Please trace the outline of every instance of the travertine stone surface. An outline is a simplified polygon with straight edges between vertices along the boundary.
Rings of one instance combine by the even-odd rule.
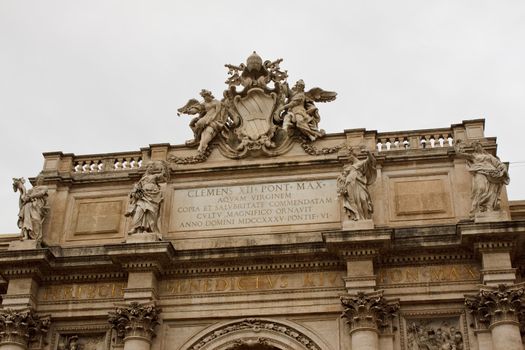
[[[345,130],[337,134],[322,134],[316,99],[332,100],[336,94],[319,89],[305,90],[301,82],[287,91],[287,73],[279,68],[280,60],[263,62],[254,54],[243,66],[231,66],[226,95],[216,94],[216,101],[196,101],[196,127],[198,141],[187,145],[154,144],[129,152],[83,155],[54,152],[44,154],[44,168],[39,176],[47,189],[49,213],[42,227],[42,244],[13,235],[0,237],[0,292],[3,310],[31,308],[54,318],[48,336],[30,344],[32,350],[352,350],[420,350],[439,345],[464,350],[497,350],[496,343],[516,347],[518,322],[524,322],[516,297],[507,297],[512,307],[498,301],[498,285],[505,284],[508,290],[519,290],[525,274],[525,222],[520,219],[520,202],[509,204],[504,183],[499,196],[500,211],[489,210],[470,217],[472,185],[471,165],[456,155],[455,142],[470,145],[479,140],[485,151],[496,157],[496,138],[484,136],[484,120],[472,120],[442,128],[388,132],[360,129]],[[349,161],[348,148],[356,149],[369,149],[355,156],[375,177],[349,169],[343,179],[348,191],[355,189],[354,174],[363,180],[355,198],[361,198],[358,221],[347,215],[344,196],[338,196],[337,181]],[[216,107],[227,110],[229,118],[205,145],[202,132],[217,121]],[[464,304],[465,296],[481,296],[490,301],[472,314]],[[12,344],[10,350],[26,350],[25,345]],[[474,151],[467,146],[462,151],[470,155]],[[147,217],[138,208],[151,211]],[[110,313],[113,327],[106,322]],[[258,105],[261,114],[253,113]]]

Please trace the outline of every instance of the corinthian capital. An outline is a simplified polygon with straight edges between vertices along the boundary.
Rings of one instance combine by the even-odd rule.
[[[150,342],[155,335],[155,328],[159,323],[159,319],[160,309],[151,304],[140,304],[136,302],[133,302],[128,305],[116,308],[114,312],[110,312],[108,320],[112,327],[117,332],[117,336],[124,339],[132,337],[142,338]]]
[[[399,306],[398,302],[388,301],[383,297],[383,291],[368,293],[360,292],[355,295],[341,296],[341,302],[344,307],[342,317],[345,317],[352,331],[365,328],[380,331],[392,327],[392,318],[396,316]]]
[[[523,298],[525,294],[525,288],[517,286],[508,286],[502,284],[496,287],[484,287],[477,295],[471,296],[466,296],[465,303],[466,307],[474,317],[478,329],[487,328],[499,322],[517,322],[521,311],[523,311]]]
[[[5,343],[14,343],[26,348],[28,347],[29,343],[37,341],[43,337],[47,333],[50,322],[49,316],[38,317],[31,309],[19,310],[5,309],[0,311],[0,344]]]

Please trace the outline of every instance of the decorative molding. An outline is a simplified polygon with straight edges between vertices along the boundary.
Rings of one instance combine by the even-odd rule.
[[[178,269],[165,271],[164,275],[178,275],[182,276],[195,275],[205,275],[207,274],[215,276],[218,274],[228,274],[238,272],[242,273],[261,272],[271,271],[273,273],[285,271],[293,272],[297,270],[304,272],[306,268],[309,271],[322,271],[338,269],[342,270],[346,269],[346,263],[339,261],[324,261],[322,262],[308,262],[286,263],[273,263],[252,265],[232,266],[212,266]]]
[[[309,350],[322,350],[313,340],[303,333],[289,326],[279,322],[259,319],[255,318],[248,318],[237,322],[224,325],[202,336],[190,346],[187,350],[197,350],[201,349],[213,341],[234,332],[250,330],[256,333],[263,330],[273,333],[277,333],[288,338],[290,338],[299,343]]]
[[[132,302],[129,304],[121,307],[117,307],[115,311],[109,313],[108,321],[116,332],[118,337],[124,339],[132,337],[136,337],[144,339],[150,342],[152,338],[156,336],[155,328],[159,323],[159,315],[161,310],[152,304],[140,304],[136,302]]]
[[[82,282],[91,281],[95,281],[99,282],[105,280],[118,281],[127,280],[127,272],[113,272],[111,273],[91,273],[81,274],[61,275],[57,275],[47,276],[42,279],[43,282],[51,282],[74,281]]]
[[[43,343],[43,340],[48,331],[48,328],[50,324],[50,316],[39,316],[31,309],[19,310],[5,309],[0,311],[0,344],[13,343],[26,348],[28,347],[29,343],[36,342]]]
[[[418,263],[427,264],[430,262],[448,262],[455,261],[453,262],[462,261],[477,262],[474,255],[469,253],[458,253],[460,254],[442,253],[434,254],[430,253],[430,254],[410,256],[381,256],[378,260],[379,265],[386,265],[390,266],[394,264]]]
[[[474,244],[474,249],[482,253],[484,252],[499,251],[506,251],[514,249],[516,247],[516,243],[513,241],[491,241],[487,242],[478,242]]]
[[[350,333],[360,329],[368,329],[378,331],[392,331],[392,319],[397,316],[397,312],[399,309],[399,303],[396,301],[387,301],[383,296],[383,291],[377,291],[369,293],[359,292],[355,295],[347,295],[341,296],[341,302],[344,308],[342,316],[346,318],[350,328]]]

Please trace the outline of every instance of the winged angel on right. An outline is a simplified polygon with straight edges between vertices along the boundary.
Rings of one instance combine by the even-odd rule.
[[[288,132],[294,125],[301,133],[313,141],[325,134],[324,130],[317,128],[320,121],[320,116],[314,102],[329,102],[336,99],[337,93],[329,91],[325,91],[317,87],[311,89],[305,93],[305,84],[303,80],[298,80],[287,96],[287,103],[282,106],[278,109],[278,113],[284,110],[284,114],[280,115],[280,119],[283,120],[283,129]]]

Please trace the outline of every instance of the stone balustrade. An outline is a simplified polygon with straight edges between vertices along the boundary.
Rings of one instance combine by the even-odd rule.
[[[414,149],[427,149],[453,147],[454,144],[453,129],[437,129],[439,130],[425,131],[427,130],[399,133],[378,133],[377,138],[376,149],[379,152]]]
[[[71,172],[74,173],[96,173],[116,171],[124,171],[142,168],[143,157],[141,153],[132,152],[134,153],[119,153],[107,156],[102,155],[82,156],[73,156]]]

